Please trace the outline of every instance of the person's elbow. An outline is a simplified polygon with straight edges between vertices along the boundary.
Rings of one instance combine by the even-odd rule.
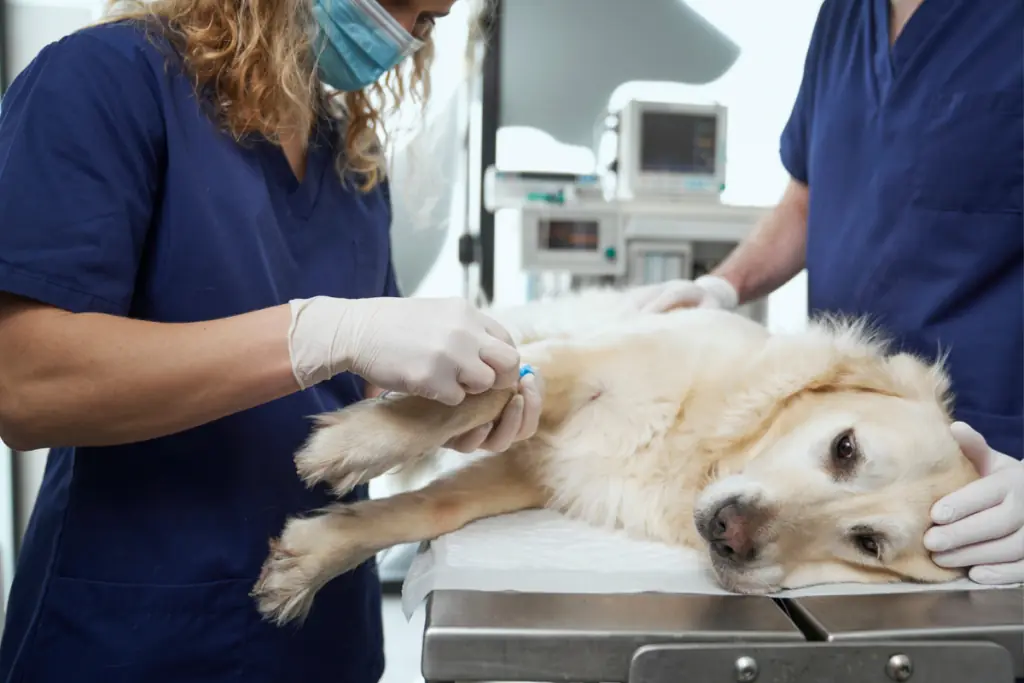
[[[780,205],[791,211],[801,214],[806,218],[809,210],[809,187],[806,183],[791,177],[780,202]]]
[[[45,447],[44,439],[32,415],[32,411],[26,408],[28,403],[23,388],[3,377],[4,373],[0,372],[0,441],[14,450],[21,451],[29,451]]]
[[[16,451],[29,451],[47,447],[46,439],[47,427],[45,423],[47,412],[41,403],[38,388],[22,373],[18,371],[15,364],[1,363],[0,368],[0,441]],[[0,337],[0,349],[5,346]]]
[[[37,324],[48,308],[7,294],[0,294],[0,441],[15,450],[26,451],[45,447],[47,427],[44,423],[47,415],[46,404],[41,393],[38,369],[53,365],[52,359],[40,358],[36,355],[48,346],[39,342],[45,338],[45,328]]]

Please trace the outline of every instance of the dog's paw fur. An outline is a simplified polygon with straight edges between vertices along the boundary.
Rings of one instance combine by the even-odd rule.
[[[299,475],[307,486],[311,488],[323,482],[328,484],[336,497],[341,498],[357,486],[386,473],[391,469],[386,463],[365,462],[367,454],[355,451],[339,452],[337,447],[338,437],[331,427],[324,427],[316,431],[295,457],[296,468]]]
[[[315,574],[315,567],[311,566],[310,558],[294,553],[285,547],[281,540],[272,540],[270,544],[270,554],[263,566],[260,577],[251,594],[256,599],[259,612],[268,620],[281,625],[297,620],[301,622],[307,616],[312,604],[314,593],[309,577]]]
[[[359,541],[359,517],[350,506],[339,506],[315,517],[289,519],[280,538],[270,542],[270,553],[264,564],[258,581],[251,594],[256,599],[258,608],[263,617],[280,625],[295,621],[301,622],[307,617],[316,593],[333,578],[360,565],[374,554]]]
[[[341,497],[356,487],[388,472],[397,466],[423,455],[423,445],[417,442],[417,434],[409,425],[389,414],[380,402],[370,401],[353,405],[343,410],[317,417],[314,431],[295,457],[296,471],[309,488],[323,482],[330,485],[335,496]]]
[[[314,541],[323,522],[321,517],[304,518],[293,518],[288,521],[280,538],[270,541],[270,553],[263,565],[259,579],[251,594],[257,601],[258,608],[263,617],[280,625],[294,621],[303,621],[309,613],[316,592],[326,581],[323,562],[317,552],[325,547]]]

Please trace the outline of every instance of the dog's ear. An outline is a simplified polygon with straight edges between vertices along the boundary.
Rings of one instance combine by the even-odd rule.
[[[951,406],[950,380],[944,366],[944,355],[932,364],[910,353],[902,352],[890,355],[883,340],[876,335],[861,321],[840,321],[830,320],[817,325],[808,339],[809,345],[816,348],[820,361],[828,366],[808,383],[805,390],[830,391],[868,391],[918,401],[936,403],[948,416]]]
[[[795,336],[773,338],[766,347],[765,353],[759,362],[762,378],[777,377],[774,388],[777,398],[786,399],[807,391],[823,392],[860,390],[897,395],[900,387],[887,367],[886,343],[860,320],[826,319],[814,322],[808,330]]]
[[[814,322],[808,330],[794,335],[778,335],[769,339],[761,353],[751,359],[742,372],[741,388],[728,394],[724,407],[716,405],[715,429],[704,444],[706,448],[722,452],[742,450],[765,433],[781,410],[798,395],[808,392],[864,391],[919,400],[935,400],[945,407],[949,381],[940,365],[930,366],[908,354],[888,355],[885,341],[859,319],[825,318]]]
[[[811,391],[822,392],[852,390],[866,390],[890,393],[894,392],[890,376],[884,371],[885,363],[884,345],[869,334],[862,323],[829,320],[815,322],[808,330],[796,334],[778,335],[769,338],[761,352],[749,360],[740,373],[739,386],[725,397],[725,406],[716,406],[713,421],[715,429],[706,441],[706,447],[712,451],[725,452],[742,450],[765,433],[780,412],[798,395]]]
[[[936,402],[949,417],[951,413],[952,404],[951,383],[945,368],[944,358],[940,358],[933,363],[929,363],[909,353],[897,353],[886,360],[886,370],[900,395],[915,400]]]

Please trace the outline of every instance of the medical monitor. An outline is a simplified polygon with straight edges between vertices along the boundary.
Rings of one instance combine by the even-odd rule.
[[[594,204],[579,204],[574,206],[530,206],[522,209],[522,266],[527,271],[563,271],[592,276],[604,275],[609,276],[622,275],[625,271],[624,241],[620,216],[613,205]]]
[[[716,104],[681,104],[632,100],[620,111],[618,123],[617,170],[618,196],[626,198],[693,196],[718,198],[724,188],[725,168],[726,107]]]

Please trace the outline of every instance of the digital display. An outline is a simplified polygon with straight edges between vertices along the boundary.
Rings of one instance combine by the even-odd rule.
[[[541,248],[552,250],[571,250],[594,251],[599,248],[599,222],[594,220],[549,220],[541,222],[540,241]]]
[[[716,166],[717,120],[716,116],[657,112],[643,112],[641,121],[640,166],[642,172],[715,175]]]

